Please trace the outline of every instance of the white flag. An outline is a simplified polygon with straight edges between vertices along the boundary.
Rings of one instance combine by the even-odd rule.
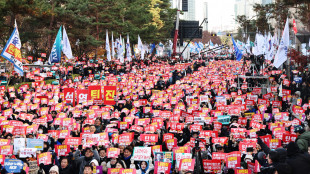
[[[108,31],[106,31],[106,47],[107,57],[108,61],[111,61],[111,54],[109,42]]]
[[[117,52],[118,50],[117,54],[118,52],[118,58],[122,64],[123,63],[124,63],[123,51],[124,49],[123,50],[122,39],[120,35],[120,38],[118,42]]]
[[[62,50],[64,54],[65,54],[68,59],[72,59],[73,58],[72,53],[72,52],[69,40],[66,32],[65,27],[63,27],[63,40],[62,45],[63,43]]]
[[[279,68],[287,59],[287,55],[289,43],[289,28],[288,19],[287,19],[283,33],[280,44],[279,45],[277,52],[275,56],[275,58],[274,63],[273,63],[276,68]]]
[[[138,34],[138,48],[140,51],[141,53],[143,49],[143,45],[140,37]]]
[[[130,61],[131,61],[131,55],[132,57],[131,52],[130,43],[129,39],[129,35],[127,33],[127,37],[126,50],[127,60]]]
[[[251,48],[250,42],[250,38],[249,35],[247,41],[246,45],[246,49],[248,53],[251,53],[250,47]]]
[[[112,38],[111,42],[112,46],[112,58],[116,57],[115,56],[115,45],[113,37],[113,31],[112,33]]]

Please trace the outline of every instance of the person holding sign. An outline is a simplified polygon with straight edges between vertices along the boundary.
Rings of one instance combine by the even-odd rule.
[[[85,151],[85,156],[83,156],[79,157],[82,149],[82,145],[81,144],[77,150],[74,155],[76,164],[78,168],[79,174],[83,174],[83,170],[86,165],[90,164],[90,162],[94,159],[96,159],[98,162],[100,159],[100,158],[95,146],[94,146],[91,148],[86,148]]]

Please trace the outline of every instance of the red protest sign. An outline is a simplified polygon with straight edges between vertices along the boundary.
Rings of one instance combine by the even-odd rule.
[[[88,89],[78,89],[76,90],[77,98],[77,104],[80,104],[84,102],[87,102],[88,96]]]
[[[226,144],[228,140],[228,137],[215,137],[217,138],[212,138],[212,143]]]
[[[120,173],[118,174],[136,174],[136,169],[135,168],[133,169],[121,169]]]
[[[166,133],[163,135],[163,139],[164,143],[165,141],[170,139],[174,139],[174,134],[170,133]]]
[[[159,173],[170,174],[171,167],[171,163],[165,162],[155,161],[155,166],[154,171],[155,173]]]
[[[72,145],[76,145],[76,146],[81,144],[81,138],[75,137],[69,137],[65,138],[64,144],[71,146]]]
[[[104,86],[104,104],[107,105],[115,105],[115,102],[114,97],[116,93],[116,86]]]
[[[281,140],[279,139],[271,139],[269,142],[269,147],[272,149],[276,149],[280,147],[281,147]]]
[[[118,158],[118,157],[120,153],[120,149],[118,148],[108,148],[107,151],[107,158]]]
[[[240,151],[244,153],[245,153],[247,148],[250,147],[256,148],[256,143],[250,142],[240,142],[239,145],[239,151]]]
[[[284,143],[295,142],[295,140],[296,140],[298,136],[295,134],[283,134],[282,140]]]
[[[74,107],[75,105],[75,89],[73,88],[64,88],[64,101],[67,103],[69,103],[73,105]]]
[[[13,151],[13,146],[11,145],[3,145],[5,146],[0,146],[0,154],[3,155],[12,155]]]
[[[179,171],[185,170],[186,171],[194,171],[195,161],[195,159],[181,159],[179,166]]]
[[[93,100],[93,104],[98,105],[102,104],[103,100],[102,102],[101,86],[89,86],[88,91],[89,89],[88,93],[89,91],[88,96],[88,100]]]
[[[133,140],[133,134],[129,133],[127,133],[119,135],[119,144],[122,145],[130,145],[130,144]]]
[[[157,142],[158,140],[158,134],[141,134],[140,137],[140,141],[147,142]]]
[[[38,154],[37,159],[38,165],[42,164],[41,163],[45,165],[47,165],[51,164],[51,156],[52,158],[51,152],[45,152],[47,153],[42,153]]]
[[[119,174],[122,169],[123,168],[108,168],[108,174]]]
[[[70,146],[68,145],[56,145],[55,147],[55,151],[58,157],[59,156],[67,156],[65,155],[69,154],[70,150]]]
[[[152,153],[154,156],[155,152],[162,152],[162,145],[154,145],[156,146],[152,146]]]
[[[216,173],[220,171],[221,171],[221,160],[209,160],[203,159],[203,165],[205,172],[210,172],[208,173],[212,172]]]
[[[226,167],[235,169],[236,167],[240,167],[240,163],[241,159],[240,156],[230,155],[228,155],[226,161],[227,161],[226,166]]]

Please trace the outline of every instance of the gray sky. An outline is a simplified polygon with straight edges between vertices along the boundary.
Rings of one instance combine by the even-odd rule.
[[[223,31],[228,30],[233,30],[234,28],[234,8],[235,0],[195,0],[196,12],[196,20],[202,21],[203,19],[203,7],[201,4],[204,2],[208,2],[208,10],[209,8],[208,17],[208,21],[209,21],[208,25],[209,31],[213,32],[217,32],[221,30],[222,29]]]

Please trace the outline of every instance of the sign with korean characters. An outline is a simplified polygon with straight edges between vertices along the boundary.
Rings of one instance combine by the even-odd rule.
[[[94,105],[98,105],[102,104],[103,100],[102,101],[101,86],[89,86],[88,100],[92,100]]]
[[[104,104],[107,105],[115,105],[115,102],[114,97],[116,94],[116,86],[104,86]]]
[[[148,161],[151,156],[151,147],[134,147],[133,158],[136,161]]]

